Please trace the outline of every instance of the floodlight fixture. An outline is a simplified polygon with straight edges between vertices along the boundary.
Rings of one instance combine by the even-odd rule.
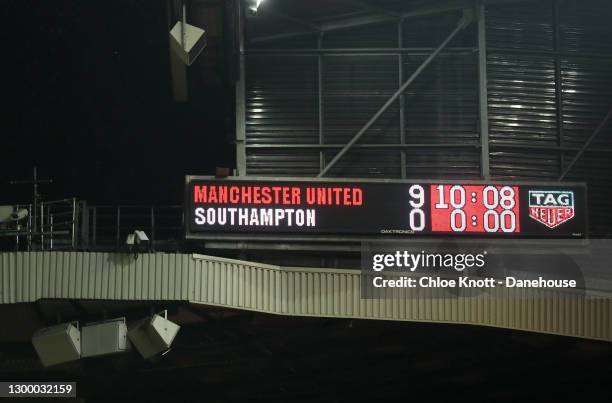
[[[259,6],[265,0],[247,0],[247,6],[249,11],[253,14],[257,14]]]

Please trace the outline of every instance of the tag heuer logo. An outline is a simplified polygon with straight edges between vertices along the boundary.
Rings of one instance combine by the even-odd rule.
[[[552,229],[574,217],[574,193],[571,191],[545,191],[529,190],[529,216]]]

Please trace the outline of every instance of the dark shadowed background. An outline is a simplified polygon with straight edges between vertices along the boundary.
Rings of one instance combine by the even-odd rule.
[[[2,2],[9,29],[3,29],[5,83],[3,87],[2,152],[0,170],[0,203],[22,202],[31,200],[31,186],[8,186],[7,181],[32,177],[31,169],[36,164],[41,178],[53,178],[55,184],[41,187],[42,198],[47,200],[68,197],[77,197],[95,203],[131,204],[136,203],[158,204],[182,202],[183,174],[213,174],[215,166],[233,166],[232,146],[229,139],[233,136],[233,93],[222,27],[209,33],[209,46],[190,70],[190,98],[188,103],[174,103],[172,96],[169,56],[168,23],[166,2],[159,0],[116,0],[100,2],[62,1],[12,1]]]

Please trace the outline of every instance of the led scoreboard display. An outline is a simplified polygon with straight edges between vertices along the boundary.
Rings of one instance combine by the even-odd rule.
[[[396,236],[409,235],[473,235],[493,237],[531,237],[580,238],[586,235],[586,189],[583,184],[511,183],[403,182],[335,181],[249,179],[220,179],[187,176],[186,181],[186,238],[205,238],[207,234],[224,235],[273,234],[280,235]]]

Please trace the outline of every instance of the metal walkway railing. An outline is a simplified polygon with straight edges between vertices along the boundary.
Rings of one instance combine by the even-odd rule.
[[[28,214],[20,219],[11,220],[0,227],[0,250],[34,251],[55,250],[80,250],[115,251],[124,247],[127,236],[137,230],[144,231],[150,239],[147,250],[176,251],[180,249],[183,236],[183,209],[182,205],[156,206],[132,205],[109,206],[105,205],[90,206],[84,201],[80,201],[74,198],[39,203],[35,215],[31,204],[12,205],[14,212],[27,210]]]
[[[88,206],[84,212],[84,219],[81,236],[81,245],[96,250],[106,250],[121,247],[125,242],[127,235],[137,230],[145,231],[150,240],[151,249],[161,248],[162,250],[169,245],[176,246],[183,238],[183,206],[179,205],[159,206],[129,205],[122,206]]]

